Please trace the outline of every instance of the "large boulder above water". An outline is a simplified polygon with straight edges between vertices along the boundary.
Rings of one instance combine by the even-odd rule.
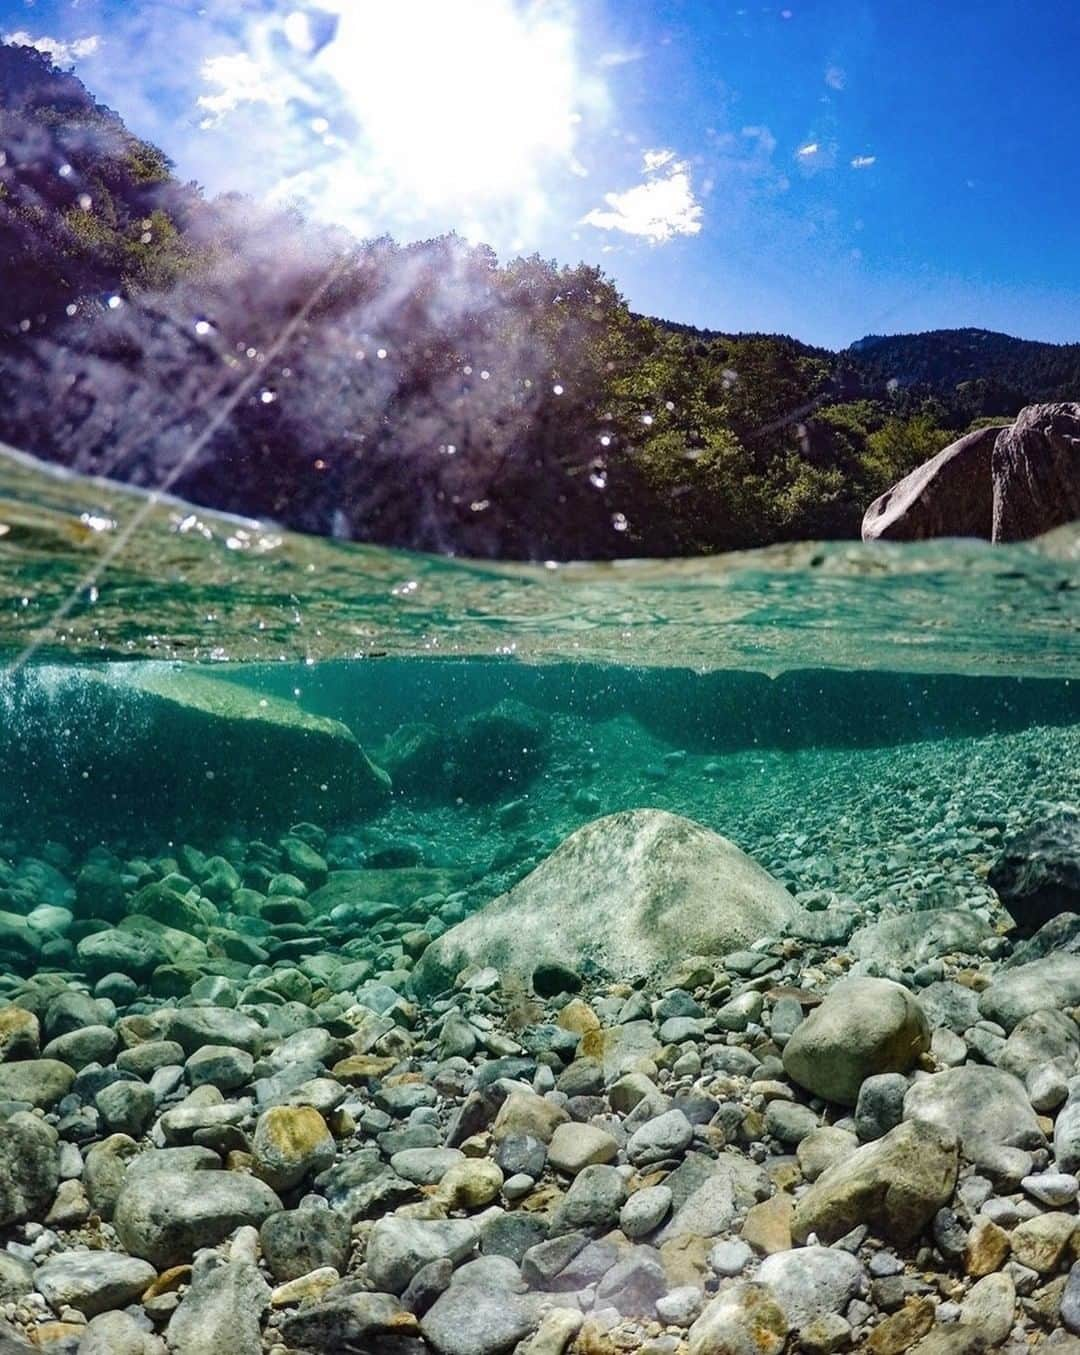
[[[871,503],[862,521],[862,539],[913,541],[952,536],[991,538],[993,517],[993,486],[991,478],[991,457],[998,436],[1005,424],[969,432],[914,470]]]
[[[1030,406],[1021,411],[1012,427],[1003,431],[995,442],[992,455],[993,504],[993,540],[1004,542],[1026,540],[1080,517],[1080,403],[1058,403]]]
[[[1027,540],[1080,517],[1080,403],[1033,405],[1022,410],[1011,426],[993,426],[968,433],[907,475],[867,508],[862,525],[863,540],[889,539],[907,541],[966,536],[1006,542]]]
[[[91,832],[96,813],[113,833],[119,823],[145,830],[218,829],[241,814],[248,823],[287,824],[303,818],[324,822],[351,820],[382,805],[390,795],[389,777],[370,761],[346,725],[305,711],[296,704],[196,669],[163,664],[109,665],[101,671],[78,669],[21,677],[7,738],[0,740],[0,769],[7,797],[19,794],[32,801],[39,818],[77,822]]]
[[[795,903],[784,887],[730,841],[692,821],[661,810],[641,809],[617,813],[588,823],[567,838],[556,851],[514,887],[428,946],[413,975],[418,992],[444,989],[467,964],[489,965],[527,979],[540,963],[560,962],[576,969],[621,978],[658,972],[688,954],[721,955],[745,947],[764,936],[778,936],[795,912]]]

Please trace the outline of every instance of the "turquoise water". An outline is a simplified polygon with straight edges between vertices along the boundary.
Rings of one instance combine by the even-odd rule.
[[[645,803],[678,810],[759,849],[769,825],[821,813],[821,799],[875,803],[888,829],[881,777],[911,763],[926,795],[969,775],[972,749],[992,761],[1034,741],[1047,755],[1021,772],[1010,793],[1061,800],[1075,793],[1077,762],[1066,755],[1080,722],[1080,530],[1067,529],[1029,545],[999,548],[965,540],[914,546],[809,543],[699,560],[500,566],[419,556],[301,536],[65,474],[8,451],[0,459],[0,697],[5,715],[0,756],[8,829],[25,849],[45,831],[80,842],[132,834],[144,846],[185,827],[206,842],[223,827],[253,833],[315,814],[325,829],[409,842],[420,860],[478,871],[499,859],[491,891],[590,816]],[[385,794],[321,786],[322,753],[302,751],[321,720],[391,779]],[[189,678],[206,685],[194,744],[181,705],[146,698],[143,685],[167,679],[176,694]],[[297,745],[309,766],[276,766],[272,743],[282,726]],[[527,831],[509,835],[496,824],[501,808],[524,797]],[[483,848],[447,841],[447,822],[483,838]],[[213,707],[232,696],[241,704],[215,725]],[[814,783],[813,804],[797,790]]]
[[[70,1310],[56,1295],[73,1253],[110,1251],[116,1269],[135,1265],[134,1281],[80,1298],[82,1315],[127,1304],[135,1325],[199,1355],[205,1303],[243,1354],[503,1355],[547,1322],[565,1331],[559,1351],[679,1355],[729,1347],[707,1345],[699,1310],[746,1297],[716,1247],[735,1246],[743,1274],[768,1276],[760,1252],[784,1251],[826,1226],[800,1224],[821,1199],[802,1143],[821,1129],[846,1159],[883,1134],[822,1071],[830,1061],[788,1059],[806,1020],[843,974],[899,981],[920,1026],[902,1058],[866,1066],[900,1075],[982,1072],[1006,1046],[1004,1024],[980,1020],[976,992],[1008,984],[1011,940],[1022,940],[993,883],[1004,845],[1031,824],[1080,802],[1080,531],[992,549],[974,541],[907,547],[807,544],[707,560],[513,568],[393,553],[290,534],[55,472],[0,453],[0,1160],[33,1163],[24,1186],[0,1174],[14,1329],[41,1344]],[[886,1261],[920,1294],[925,1274],[947,1268],[929,1235],[951,1183]],[[462,1242],[449,1272],[415,1291],[416,1260],[397,1257],[398,1231],[443,1248],[450,1227]],[[892,1310],[868,1283],[839,1300],[848,1349]],[[877,1253],[879,1229],[895,1241],[871,1200],[867,1233],[836,1252],[861,1277]],[[953,1163],[957,1144],[916,1118],[889,1135],[930,1135],[917,1154]],[[1025,1148],[1018,1171],[1050,1162],[1022,1084]],[[1068,1058],[1034,1069],[1053,1085],[1030,1093],[1053,1110],[1065,1097]],[[543,1249],[564,1246],[571,1209],[583,1220],[555,1274]],[[48,1349],[81,1351],[79,1318]],[[868,1010],[829,1057],[859,1046]],[[780,1208],[779,1225],[754,1220],[753,1208]],[[876,1012],[897,986],[866,994]]]

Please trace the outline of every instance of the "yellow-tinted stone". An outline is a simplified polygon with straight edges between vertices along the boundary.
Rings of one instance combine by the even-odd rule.
[[[332,1069],[332,1076],[347,1086],[361,1086],[385,1078],[397,1065],[398,1060],[390,1057],[380,1057],[364,1054],[357,1054],[339,1061]]]
[[[504,1181],[503,1173],[494,1161],[484,1158],[478,1158],[455,1162],[439,1181],[436,1196],[448,1209],[474,1209],[484,1207],[498,1198]]]
[[[871,1334],[866,1343],[866,1349],[869,1355],[901,1355],[925,1335],[933,1325],[935,1318],[935,1304],[927,1297],[917,1296],[909,1299],[901,1309],[887,1317]]]
[[[1009,1234],[985,1215],[980,1215],[976,1219],[968,1235],[964,1261],[965,1272],[976,1279],[996,1272],[1003,1266],[1011,1248]]]
[[[270,1297],[271,1307],[281,1307],[298,1304],[305,1300],[316,1300],[321,1297],[341,1279],[339,1273],[335,1268],[327,1266],[319,1268],[295,1279],[284,1283],[272,1290]]]
[[[599,1030],[601,1026],[600,1020],[590,1006],[581,998],[573,998],[559,1011],[556,1021],[560,1027],[575,1034],[582,1035],[589,1031]]]
[[[791,1249],[793,1244],[791,1231],[794,1203],[791,1197],[782,1192],[777,1192],[770,1199],[751,1207],[742,1226],[741,1235],[748,1244],[766,1255]]]

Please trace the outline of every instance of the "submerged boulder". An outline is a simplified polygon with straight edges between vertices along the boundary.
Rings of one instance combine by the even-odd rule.
[[[880,1138],[841,1158],[817,1179],[796,1204],[792,1226],[793,1238],[803,1244],[812,1233],[825,1243],[831,1243],[862,1223],[868,1225],[877,1235],[902,1244],[912,1241],[951,1197],[957,1179],[959,1159],[956,1137],[948,1130],[926,1121],[907,1120]]]
[[[989,882],[1016,923],[1025,932],[1035,931],[1059,913],[1080,911],[1080,809],[1063,807],[1046,817],[1029,825],[1008,840],[988,876]]]
[[[292,823],[298,819],[349,820],[384,804],[390,793],[389,777],[370,761],[350,730],[341,722],[310,714],[292,702],[189,667],[162,664],[108,665],[103,670],[73,669],[45,679],[29,675],[22,681],[6,739],[0,739],[0,772],[18,788],[32,767],[34,780],[22,789],[40,817],[79,822],[89,831],[98,814],[114,832],[118,822],[142,829],[198,829],[229,822],[241,814],[248,823]]]
[[[448,729],[425,723],[409,723],[398,728],[378,749],[379,763],[388,769],[396,792],[427,801],[452,801],[459,798],[471,803],[488,803],[513,789],[525,787],[541,772],[550,755],[549,717],[522,702],[508,698]]]
[[[721,955],[780,933],[795,912],[795,902],[784,887],[730,841],[692,821],[661,810],[641,809],[617,813],[583,825],[517,885],[435,941],[424,953],[413,975],[417,990],[428,993],[447,986],[467,964],[489,965],[527,980],[539,963],[559,961],[581,972],[593,971],[619,978],[656,972],[689,954]]]
[[[862,538],[867,541],[881,539],[912,541],[948,536],[961,536],[991,539],[994,497],[991,476],[991,458],[998,435],[1006,425],[997,425],[966,434],[914,470],[879,497],[867,509],[862,522]]]
[[[993,540],[1004,542],[1026,540],[1080,517],[1080,402],[1034,405],[1022,410],[1012,427],[1003,431],[995,442],[992,455],[993,511]]]
[[[855,1106],[861,1085],[868,1077],[884,1073],[906,1073],[930,1047],[930,1026],[917,1000],[901,985],[881,978],[857,977],[837,982],[822,1004],[797,1026],[782,1052],[785,1070],[793,1080],[817,1096],[849,1106]]]

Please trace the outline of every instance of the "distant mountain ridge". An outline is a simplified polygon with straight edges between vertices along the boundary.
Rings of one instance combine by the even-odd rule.
[[[918,387],[939,395],[969,381],[995,382],[1014,389],[1025,402],[1044,402],[1074,397],[1080,388],[1080,343],[1061,344],[1025,339],[974,327],[885,336],[867,335],[841,353],[874,380],[895,380],[905,388]]]
[[[808,344],[788,335],[706,329],[654,317],[651,322],[671,332],[706,343],[718,341],[771,340],[789,345],[808,357],[826,357],[861,374],[875,392],[895,382],[897,387],[929,395],[947,395],[967,381],[995,383],[1014,392],[1019,404],[1074,398],[1080,388],[1080,343],[1058,343],[1026,339],[976,326],[884,335],[871,333],[853,341],[846,349],[832,350]]]

